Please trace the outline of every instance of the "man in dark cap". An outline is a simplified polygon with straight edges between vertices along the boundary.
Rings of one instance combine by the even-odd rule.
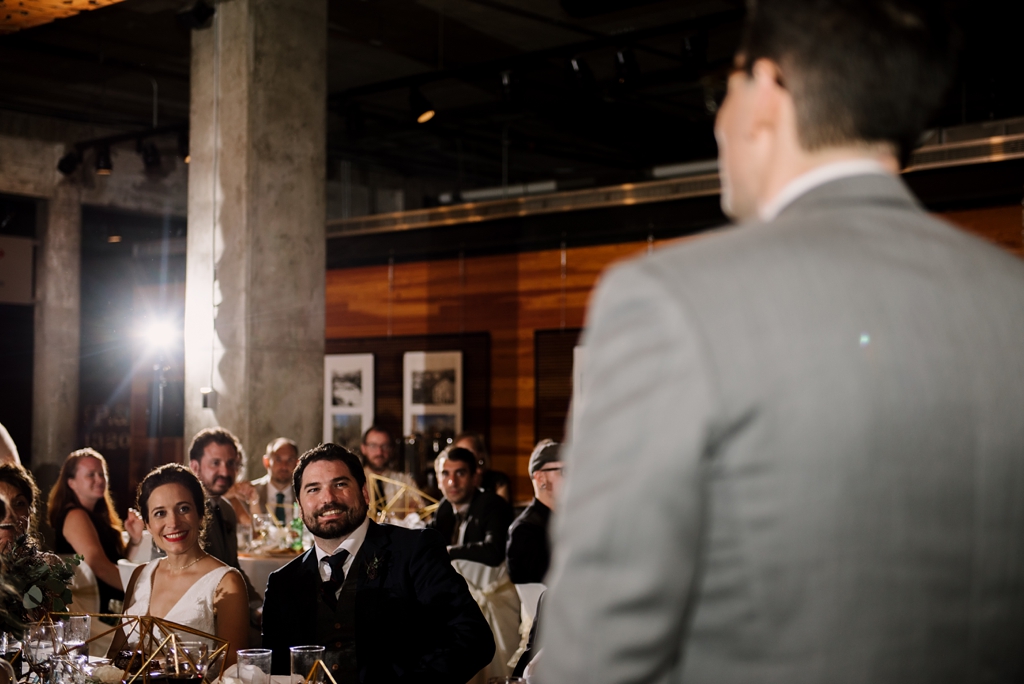
[[[506,554],[509,577],[514,584],[542,583],[547,572],[550,560],[548,533],[548,523],[562,483],[562,464],[560,458],[561,445],[551,440],[542,440],[536,446],[530,457],[528,468],[535,496],[532,502],[516,519],[510,528]]]

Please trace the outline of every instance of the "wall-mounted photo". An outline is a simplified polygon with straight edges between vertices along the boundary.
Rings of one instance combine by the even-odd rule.
[[[362,381],[362,368],[351,371],[343,372],[332,371],[331,390],[331,404],[335,407],[361,407],[363,402]]]
[[[362,439],[362,433],[364,429],[361,414],[333,414],[331,418],[332,425],[331,442],[345,447],[355,453],[359,453],[359,449]]]
[[[462,353],[457,351],[445,352],[406,352],[403,357],[403,428],[406,435],[418,433],[428,436],[453,436],[462,430]]]
[[[455,403],[456,397],[455,387],[456,373],[454,368],[435,370],[413,371],[412,376],[412,403],[420,405],[450,405]]]
[[[374,419],[374,354],[336,354],[325,356],[324,377],[324,442],[330,442],[357,449],[361,441],[362,431],[372,424]]]

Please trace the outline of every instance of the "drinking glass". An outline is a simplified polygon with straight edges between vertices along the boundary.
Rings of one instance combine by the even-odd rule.
[[[268,544],[270,534],[274,527],[272,517],[268,514],[254,514],[252,517],[252,550],[258,550]]]
[[[88,655],[68,654],[53,655],[49,660],[50,671],[49,676],[49,684],[85,684],[87,676]]]
[[[322,660],[325,652],[325,646],[306,645],[290,647],[291,669],[291,679],[293,684],[301,684],[308,676],[318,660]],[[322,668],[317,668],[315,675],[310,681],[318,684],[322,684],[324,680]]]
[[[170,684],[193,684],[204,677],[208,664],[208,646],[205,642],[197,641],[179,641],[171,649],[170,657],[167,661],[165,668],[165,677]]]
[[[268,684],[270,680],[272,653],[271,649],[243,649],[236,651],[238,676],[244,684]]]
[[[64,625],[64,637],[63,641],[64,651],[69,654],[80,655],[88,655],[88,647],[85,642],[90,638],[91,620],[91,616],[87,615],[73,615],[68,618]]]
[[[48,681],[50,670],[49,659],[55,654],[59,653],[63,642],[63,624],[59,622],[43,622],[30,626],[26,632],[23,651],[30,668],[40,682]]]

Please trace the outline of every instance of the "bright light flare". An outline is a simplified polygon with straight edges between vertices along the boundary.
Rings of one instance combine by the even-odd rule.
[[[147,346],[153,349],[166,350],[172,348],[179,343],[182,336],[182,331],[168,321],[158,320],[145,325],[138,331],[138,336],[145,342]]]

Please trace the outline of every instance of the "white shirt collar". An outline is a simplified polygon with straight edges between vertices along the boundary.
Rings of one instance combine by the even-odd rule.
[[[759,215],[762,221],[772,221],[789,205],[803,195],[815,188],[841,178],[869,174],[892,175],[879,161],[864,158],[833,162],[819,166],[799,176],[788,183],[778,194],[759,209]]]
[[[267,485],[267,498],[268,502],[279,493],[284,494],[284,498],[285,502],[291,502],[293,495],[292,487],[287,487],[280,489],[274,485],[272,480],[268,480]]]
[[[349,551],[349,559],[353,559],[357,554],[361,546],[365,539],[369,524],[369,518],[366,518],[355,530],[342,540],[333,552],[329,553],[323,550],[318,544],[314,543],[314,547],[318,563],[324,560],[327,556],[336,554],[342,549]]]

